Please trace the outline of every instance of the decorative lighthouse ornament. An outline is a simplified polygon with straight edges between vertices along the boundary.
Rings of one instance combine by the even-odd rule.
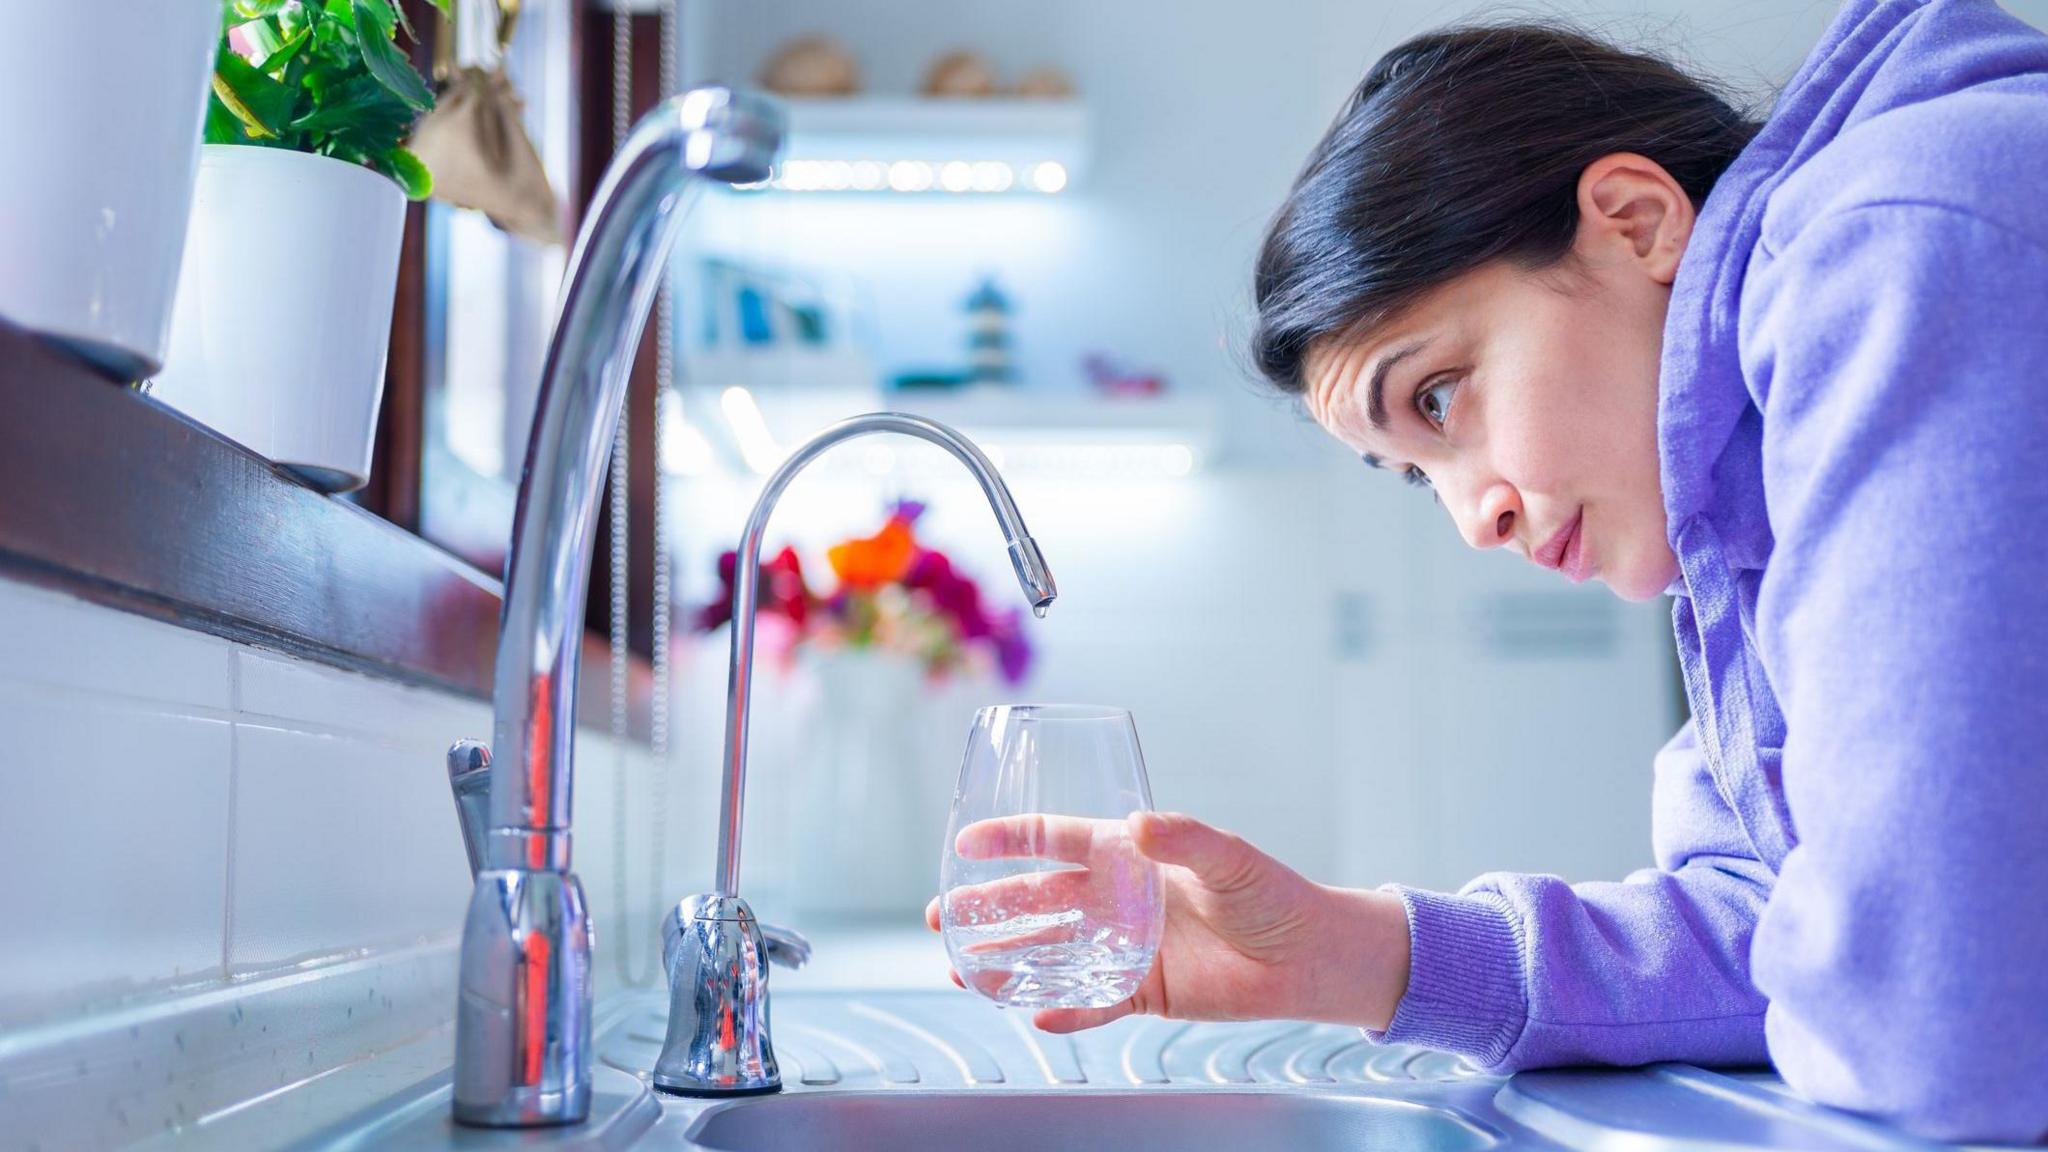
[[[969,327],[967,382],[971,385],[1010,385],[1016,382],[1009,327],[1011,304],[992,278],[986,278],[966,302]]]

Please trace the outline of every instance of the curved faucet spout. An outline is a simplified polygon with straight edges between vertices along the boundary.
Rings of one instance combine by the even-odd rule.
[[[476,874],[461,950],[452,1111],[458,1123],[504,1128],[582,1122],[590,1106],[590,930],[580,884],[569,868],[575,692],[596,511],[612,435],[627,391],[630,366],[685,205],[704,179],[742,182],[764,179],[781,137],[774,104],[716,87],[685,92],[659,105],[637,124],[604,175],[576,242],[545,364],[517,502],[494,678],[494,754],[459,744],[450,758],[459,802],[477,807],[473,771],[488,771],[487,829],[471,852]]]
[[[548,349],[515,514],[494,683],[495,724],[486,867],[538,867],[568,847],[555,841],[570,829],[571,756],[576,678],[595,519],[613,433],[627,390],[630,369],[667,255],[688,204],[706,180],[742,182],[765,178],[781,134],[779,113],[769,101],[720,88],[700,88],[670,98],[638,123],[603,176],[572,254],[557,325]]]
[[[921,438],[946,450],[967,468],[978,482],[1004,534],[1017,580],[1035,614],[1041,616],[1057,595],[1055,581],[1038,546],[1029,533],[1003,479],[988,458],[971,440],[949,427],[921,417],[895,413],[879,413],[853,417],[824,430],[795,450],[768,480],[751,513],[737,551],[718,860],[716,878],[718,896],[737,897],[745,784],[755,617],[759,579],[759,558],[767,523],[783,491],[798,472],[834,445],[868,434],[895,433]]]
[[[736,555],[723,793],[715,892],[691,897],[675,905],[664,925],[664,966],[670,982],[670,1007],[665,1040],[650,1079],[664,1092],[725,1098],[779,1090],[782,1084],[769,1030],[768,975],[769,937],[737,890],[739,870],[760,552],[768,521],[781,494],[797,473],[831,447],[862,435],[887,432],[919,437],[948,451],[974,475],[1002,529],[1018,582],[1039,616],[1058,594],[1051,573],[996,468],[970,440],[947,426],[919,417],[892,412],[857,416],[826,429],[799,447],[769,478],[750,515]]]

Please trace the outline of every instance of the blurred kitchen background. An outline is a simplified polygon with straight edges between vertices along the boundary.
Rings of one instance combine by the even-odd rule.
[[[874,643],[835,615],[833,545],[876,536],[898,500],[923,504],[913,537],[973,581],[999,632],[1019,608],[999,539],[968,476],[936,450],[898,439],[855,442],[797,480],[771,526],[763,556],[794,548],[807,615],[763,623],[744,888],[764,917],[812,927],[849,917],[908,923],[932,890],[953,776],[973,709],[1002,700],[1113,703],[1135,712],[1157,802],[1236,830],[1316,879],[1362,885],[1392,880],[1449,887],[1494,868],[1613,878],[1649,863],[1650,755],[1683,719],[1665,602],[1631,606],[1499,554],[1471,554],[1427,495],[1369,471],[1250,378],[1238,352],[1248,328],[1248,269],[1262,230],[1308,151],[1368,64],[1401,39],[1487,7],[1447,3],[897,2],[685,0],[665,21],[651,5],[628,26],[586,9],[572,32],[568,0],[528,0],[512,63],[542,155],[559,171],[580,128],[586,177],[615,123],[611,108],[571,108],[572,77],[603,68],[638,107],[676,86],[719,81],[784,91],[791,137],[775,180],[705,194],[673,260],[671,303],[653,324],[635,382],[625,515],[633,545],[621,572],[594,577],[591,621],[652,658],[658,632],[674,669],[649,758],[586,756],[579,817],[580,867],[598,908],[651,908],[710,879],[728,634],[695,626],[727,594],[718,575],[766,471],[828,420],[881,407],[924,413],[962,427],[998,459],[1063,592],[1047,620],[1017,622],[1029,668],[1007,679],[991,642],[913,651],[922,627],[960,627],[924,593],[885,588],[870,601],[897,615]],[[503,536],[562,255],[506,238],[476,214],[435,205],[426,234],[430,313],[421,529],[489,562]],[[1565,5],[1594,30],[1680,55],[1762,105],[1826,25],[1832,3]]]

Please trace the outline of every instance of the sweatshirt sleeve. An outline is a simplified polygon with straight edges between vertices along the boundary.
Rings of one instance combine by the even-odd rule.
[[[1758,927],[1752,958],[1757,985],[1771,1000],[1765,1027],[1772,1055],[1788,1084],[1823,1102],[1867,1112],[1933,1137],[2035,1141],[2048,1127],[2048,701],[2048,247],[2018,230],[1928,203],[1841,209],[1806,224],[1754,279],[1760,303],[1745,310],[1745,369],[1763,400],[1765,483],[1776,546],[1758,595],[1758,646],[1787,720],[1782,783],[1800,841],[1782,863],[1776,894]]]
[[[1725,1064],[1764,1061],[1764,1002],[1749,979],[1748,956],[1753,926],[1770,893],[1771,872],[1752,855],[1746,837],[1712,783],[1689,723],[1656,755],[1653,794],[1657,866],[1620,881],[1570,885],[1554,876],[1502,874],[1483,876],[1454,896],[1390,885],[1406,905],[1411,941],[1410,984],[1388,1028],[1371,1038],[1451,1050],[1494,1072],[1575,1063],[1636,1064],[1664,1060]]]

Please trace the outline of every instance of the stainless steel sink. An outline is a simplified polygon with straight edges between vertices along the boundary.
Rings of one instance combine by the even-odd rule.
[[[716,1101],[656,1093],[647,1081],[665,1036],[666,993],[637,993],[599,1004],[593,1113],[586,1125],[511,1133],[459,1129],[448,1118],[445,1074],[293,1147],[351,1152],[516,1147],[527,1152],[756,1152],[861,1150],[1224,1149],[1605,1149],[1647,1152],[1773,1148],[1874,1152],[1931,1147],[1877,1124],[1801,1101],[1765,1070],[1729,1073],[1679,1065],[1487,1075],[1439,1052],[1370,1045],[1355,1029],[1304,1023],[1193,1024],[1138,1017],[1067,1038],[1035,1032],[1025,1018],[959,991],[782,990],[771,1001],[785,1088],[778,1094]]]
[[[1264,1092],[1209,1093],[1020,1091],[1004,1093],[819,1093],[770,1098],[718,1108],[704,1115],[685,1137],[696,1146],[720,1152],[871,1152],[876,1149],[973,1149],[977,1152],[1113,1149],[1123,1152],[1179,1152],[1200,1148],[1467,1150],[1496,1146],[1499,1138],[1450,1111],[1404,1101]]]

